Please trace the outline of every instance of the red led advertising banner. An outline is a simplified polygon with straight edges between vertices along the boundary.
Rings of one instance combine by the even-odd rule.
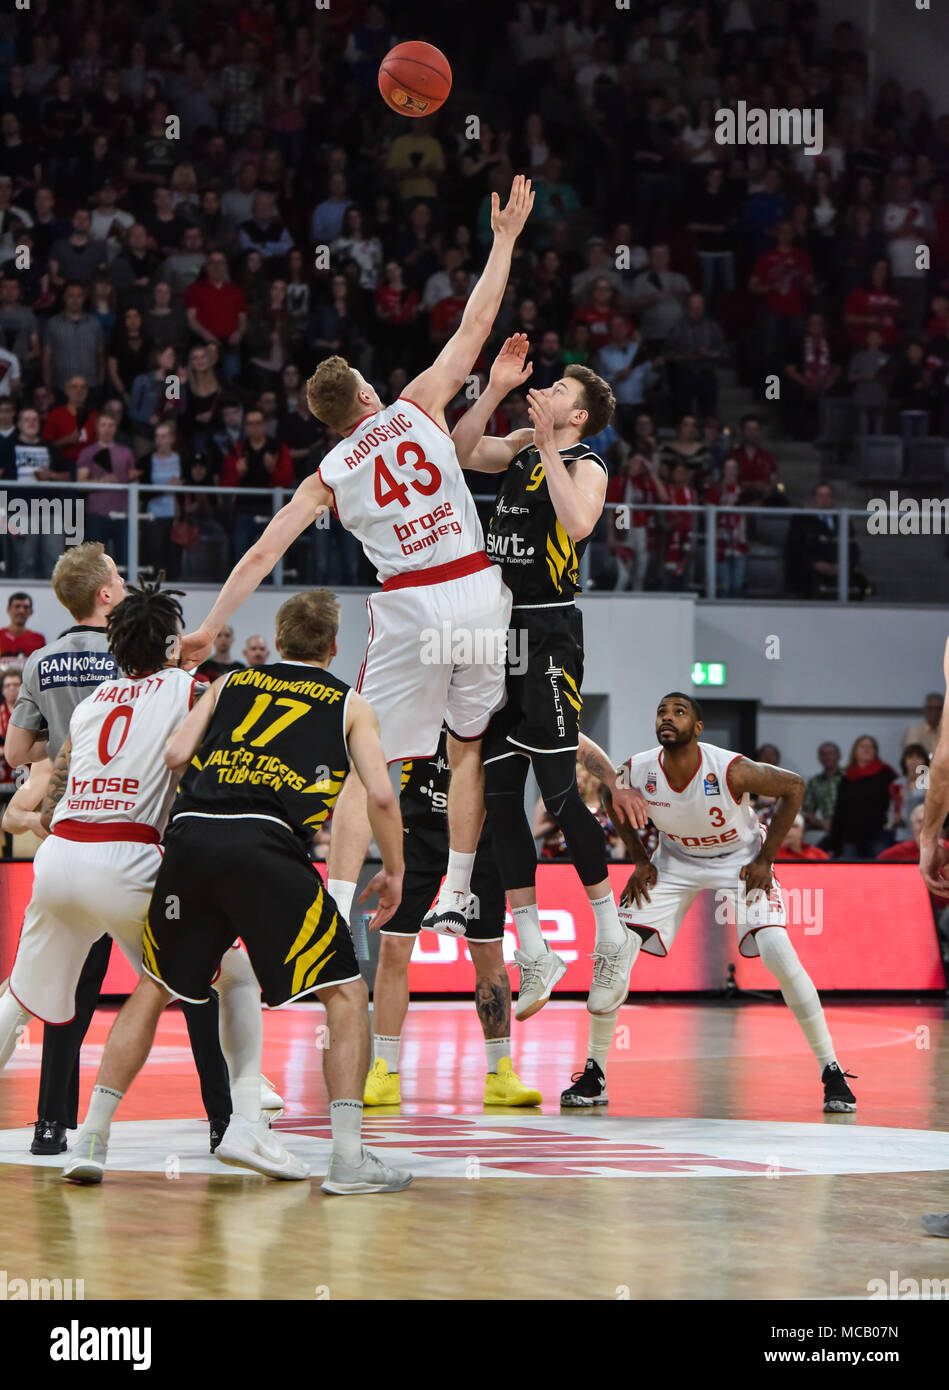
[[[944,990],[945,981],[929,899],[915,865],[778,864],[777,872],[788,910],[790,936],[804,965],[819,990]],[[690,908],[667,959],[641,952],[630,979],[632,992],[717,990],[723,987],[732,963],[739,988],[773,990],[776,983],[759,961],[738,955],[738,932],[726,908],[709,892],[701,894]],[[556,992],[586,993],[590,985],[593,923],[587,900],[571,865],[540,865],[537,883],[542,928],[552,948],[566,960],[568,968]],[[421,932],[409,967],[412,993],[467,994],[473,986],[472,966],[463,940]],[[32,885],[32,865],[28,863],[0,864],[0,980],[9,974]],[[114,950],[103,992],[124,995],[133,987],[135,976],[119,952]],[[611,884],[618,897],[631,870],[627,864],[610,867]],[[516,942],[509,914],[503,954],[511,963]]]

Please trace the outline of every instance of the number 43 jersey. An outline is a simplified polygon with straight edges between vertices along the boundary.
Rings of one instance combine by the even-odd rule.
[[[366,417],[326,455],[317,471],[323,484],[333,492],[335,509],[341,524],[359,540],[369,561],[376,566],[380,582],[400,574],[450,563],[484,550],[483,530],[449,435],[420,407],[402,397],[389,406]]]
[[[216,706],[202,744],[186,770],[172,812],[172,820],[182,815],[263,817],[284,823],[303,839],[319,828],[334,804],[350,767],[345,735],[346,707],[351,688],[324,668],[299,662],[282,661],[231,673],[220,690]]]
[[[659,832],[659,852],[670,854],[681,860],[697,860],[717,858],[735,853],[743,864],[757,855],[765,835],[747,794],[736,800],[728,781],[729,768],[742,756],[713,745],[699,742],[700,763],[697,771],[684,787],[673,787],[664,771],[662,747],[634,755],[626,761],[630,771],[630,784],[640,790],[648,803],[650,818]]]

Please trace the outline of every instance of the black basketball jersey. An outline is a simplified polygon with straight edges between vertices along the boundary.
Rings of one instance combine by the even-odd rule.
[[[523,604],[538,605],[570,602],[577,591],[579,563],[587,542],[573,543],[558,519],[549,492],[544,467],[538,449],[532,444],[518,451],[504,475],[497,496],[486,539],[486,553],[493,562],[501,566],[505,582],[513,593],[515,606]],[[606,464],[582,442],[560,452],[566,464],[587,457],[591,458],[607,472]]]
[[[448,834],[447,811],[450,770],[447,754],[447,732],[443,726],[436,754],[432,758],[408,760],[402,763],[400,806],[403,824],[413,829],[425,829]]]
[[[325,669],[287,661],[233,672],[222,686],[205,738],[185,772],[172,812],[173,819],[186,811],[212,815],[266,815],[282,820],[305,840],[321,825],[337,798],[350,766],[345,739],[345,710],[350,687]]]

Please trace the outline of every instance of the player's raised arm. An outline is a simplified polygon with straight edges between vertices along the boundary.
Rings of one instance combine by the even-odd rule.
[[[518,451],[531,442],[532,431],[527,428],[515,431],[505,437],[485,436],[484,431],[494,411],[510,392],[529,379],[533,364],[525,364],[530,342],[525,334],[515,334],[504,342],[491,368],[487,389],[461,418],[451,433],[459,463],[463,468],[491,473],[504,471]]]
[[[938,743],[929,767],[929,782],[924,804],[925,811],[920,840],[920,872],[929,891],[940,897],[949,897],[949,880],[942,877],[942,871],[949,861],[949,854],[942,843],[942,827],[949,809],[949,721],[944,712],[940,728]],[[949,640],[947,640],[944,659],[944,670],[947,688],[949,690]]]
[[[44,839],[48,832],[41,822],[39,810],[46,792],[52,771],[52,763],[48,758],[32,764],[28,778],[17,790],[8,803],[0,821],[0,828],[12,835],[31,832]]]
[[[184,636],[181,643],[181,663],[189,668],[207,657],[220,630],[249,595],[253,593],[294,541],[322,514],[331,508],[333,500],[331,491],[323,484],[316,473],[302,482],[289,502],[276,513],[257,542],[249,548],[233,568],[218,597],[204,621],[197,630]]]
[[[546,395],[533,390],[528,392],[529,414],[534,427],[533,438],[542,462],[549,492],[557,517],[570,539],[576,544],[591,534],[602,513],[606,497],[607,477],[603,468],[591,458],[580,458],[569,472],[558,449],[554,429],[554,407]]]
[[[444,408],[465,382],[490,332],[499,309],[509,275],[513,249],[533,205],[534,195],[528,178],[518,174],[513,181],[509,200],[502,210],[497,193],[492,193],[491,223],[494,236],[492,247],[483,272],[468,300],[459,327],[442,349],[432,366],[410,382],[403,394],[405,399],[416,403],[444,427]]]
[[[356,901],[363,902],[372,894],[378,894],[379,906],[372,919],[371,928],[376,930],[392,917],[401,900],[404,867],[402,819],[398,801],[389,779],[388,768],[381,743],[378,718],[368,701],[354,691],[348,696],[346,739],[353,765],[366,790],[368,815],[373,835],[382,857],[382,867]]]
[[[188,765],[200,745],[209,726],[220,692],[228,676],[222,675],[214,681],[189,712],[178,728],[167,740],[164,751],[164,762],[172,771],[179,771]]]
[[[777,798],[767,836],[758,856],[741,870],[740,876],[745,883],[748,892],[760,889],[768,893],[772,885],[771,867],[802,805],[805,788],[804,780],[792,771],[741,757],[730,766],[727,775],[728,786],[737,801],[747,792]]]

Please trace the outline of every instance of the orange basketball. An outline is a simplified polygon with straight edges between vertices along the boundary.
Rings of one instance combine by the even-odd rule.
[[[438,110],[450,94],[452,82],[451,67],[443,53],[436,47],[422,41],[405,41],[391,49],[380,66],[378,76],[379,90],[386,104],[399,114],[415,118],[426,116]]]

